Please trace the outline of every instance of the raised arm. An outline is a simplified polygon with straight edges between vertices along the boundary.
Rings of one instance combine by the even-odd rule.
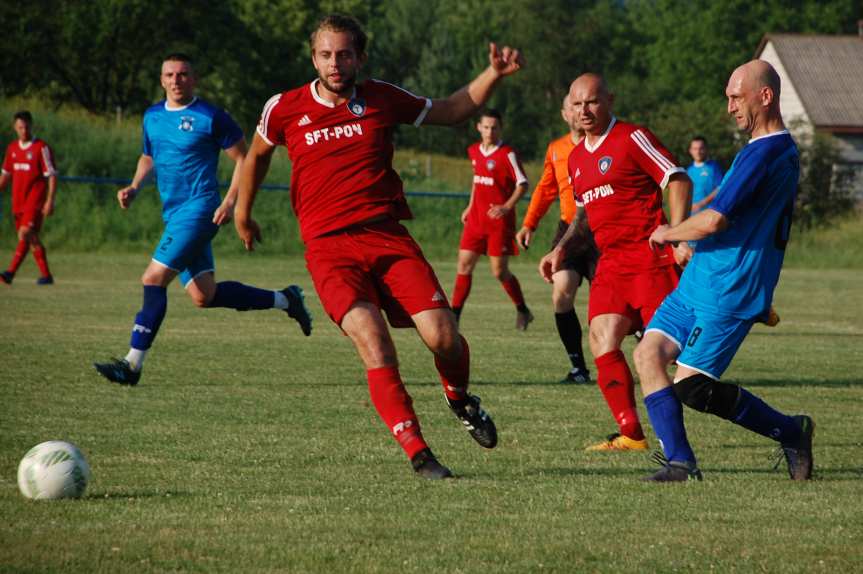
[[[524,59],[518,50],[506,46],[499,50],[496,44],[489,43],[489,66],[466,86],[458,90],[447,98],[433,100],[433,104],[423,123],[439,125],[455,125],[467,120],[480,108],[485,104],[499,80],[518,71],[525,63]]]
[[[268,171],[275,147],[269,144],[256,132],[253,138],[251,146],[242,163],[239,179],[239,189],[234,214],[235,226],[239,236],[247,250],[254,251],[254,241],[261,242],[261,234],[259,226],[251,216],[252,210],[257,193]]]

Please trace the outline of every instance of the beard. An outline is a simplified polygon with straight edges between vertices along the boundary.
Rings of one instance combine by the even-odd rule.
[[[355,72],[349,76],[342,74],[342,80],[338,85],[334,85],[329,82],[325,76],[319,73],[319,81],[327,90],[334,93],[341,94],[354,88],[356,81],[356,72]]]

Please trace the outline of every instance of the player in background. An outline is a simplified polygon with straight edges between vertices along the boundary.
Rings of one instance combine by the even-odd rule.
[[[216,282],[211,242],[221,226],[230,220],[238,191],[239,176],[246,150],[243,132],[226,112],[195,96],[196,77],[189,56],[182,54],[170,54],[162,63],[161,83],[167,97],[144,112],[143,122],[143,148],[131,185],[118,190],[117,196],[121,209],[128,209],[149,176],[155,169],[165,228],[162,237],[141,279],[143,286],[143,305],[134,320],[129,351],[125,358],[94,364],[97,371],[111,382],[126,385],[136,385],[140,378],[144,359],[156,336],[167,310],[167,287],[178,275],[194,304],[203,308],[225,307],[241,310],[280,308],[298,322],[306,336],[311,333],[311,317],[305,306],[302,290],[294,285],[279,291],[264,290],[233,281]],[[235,164],[232,180],[224,201],[220,197],[216,172],[221,149]]]
[[[497,82],[520,69],[523,60],[518,51],[489,44],[489,66],[466,86],[446,98],[433,100],[417,96],[388,83],[371,79],[359,82],[357,77],[366,59],[367,36],[355,19],[337,14],[323,18],[310,37],[311,61],[319,76],[309,84],[275,95],[267,102],[244,165],[235,215],[235,226],[247,249],[252,250],[261,230],[251,216],[254,199],[277,146],[285,146],[292,163],[291,200],[306,248],[306,263],[325,311],[352,341],[365,368],[371,401],[420,477],[440,480],[453,474],[437,460],[424,439],[411,400],[400,377],[396,350],[388,327],[413,327],[433,354],[448,405],[476,441],[488,449],[497,444],[497,432],[491,417],[480,407],[479,398],[468,393],[469,349],[431,266],[399,220],[412,218],[399,177],[392,167],[394,127],[398,124],[456,124],[469,119],[488,99]]]
[[[691,140],[688,151],[693,160],[692,164],[686,168],[687,173],[692,181],[693,189],[691,214],[697,213],[713,200],[718,190],[723,177],[723,172],[718,162],[708,159],[708,151],[706,139],[702,136],[698,135]]]
[[[558,222],[558,230],[552,242],[553,250],[576,215],[576,206],[568,171],[568,159],[571,152],[584,136],[584,132],[578,124],[567,94],[563,101],[561,115],[571,131],[548,144],[541,179],[534,190],[521,227],[516,236],[518,244],[527,250],[540,221],[553,203],[559,197],[560,207],[560,218]],[[574,307],[576,293],[584,278],[592,280],[598,255],[592,236],[588,242],[570,241],[560,269],[552,275],[552,301],[557,330],[571,363],[571,368],[561,383],[590,383],[590,374],[585,362],[582,344],[582,328]],[[583,232],[589,233],[585,221]]]
[[[540,271],[547,282],[559,270],[569,241],[578,240],[579,220],[586,216],[600,254],[590,293],[588,314],[590,345],[597,369],[597,382],[618,425],[619,432],[611,435],[606,440],[587,449],[601,451],[646,450],[648,446],[636,410],[633,378],[621,346],[624,337],[644,328],[663,299],[678,284],[679,268],[691,254],[688,244],[652,250],[647,241],[652,231],[667,221],[663,208],[663,189],[667,187],[671,223],[680,223],[689,214],[691,183],[683,168],[679,167],[671,154],[647,128],[616,120],[612,113],[613,97],[601,75],[587,73],[578,78],[571,84],[570,97],[579,124],[585,131],[585,138],[571,153],[568,166],[579,213],[558,244],[540,263]]]
[[[42,140],[32,135],[32,116],[29,111],[23,110],[13,114],[13,126],[18,138],[7,146],[0,176],[0,192],[12,179],[12,213],[19,240],[9,267],[0,274],[0,282],[11,284],[18,269],[31,248],[41,275],[35,282],[39,285],[51,285],[54,281],[48,265],[45,248],[39,237],[44,218],[53,214],[57,180],[53,157],[50,147]]]
[[[528,182],[515,150],[502,142],[502,118],[497,110],[489,109],[482,112],[476,127],[482,140],[470,146],[467,152],[472,165],[473,177],[469,204],[460,216],[464,226],[460,241],[457,264],[457,271],[452,298],[452,308],[458,321],[471,289],[473,271],[481,254],[488,256],[492,273],[499,282],[516,307],[516,329],[524,331],[534,318],[525,302],[518,279],[509,269],[509,257],[518,255],[515,239],[516,204],[527,190]]]
[[[660,250],[670,243],[697,240],[699,244],[675,291],[667,297],[650,322],[634,356],[650,420],[664,450],[666,465],[647,481],[683,481],[702,478],[685,432],[681,403],[701,412],[713,414],[780,443],[792,480],[809,480],[813,467],[812,444],[815,424],[808,415],[789,416],[777,411],[744,388],[719,381],[752,326],[767,314],[779,276],[789,235],[799,175],[798,149],[783,123],[780,111],[780,78],[770,64],[757,59],[738,67],[730,76],[726,89],[728,113],[734,117],[738,127],[752,137],[737,155],[716,198],[706,208],[680,224],[659,226],[650,236],[650,244]],[[666,369],[675,359],[677,363],[673,385]]]

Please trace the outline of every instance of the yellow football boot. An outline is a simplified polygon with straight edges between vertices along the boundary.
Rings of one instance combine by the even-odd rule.
[[[615,433],[608,436],[606,440],[594,445],[589,446],[584,450],[589,452],[594,451],[643,451],[648,449],[648,444],[646,439],[638,440],[632,439],[618,433]]]

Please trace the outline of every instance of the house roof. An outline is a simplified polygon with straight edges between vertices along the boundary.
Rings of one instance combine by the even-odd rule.
[[[764,36],[756,51],[756,57],[760,56],[768,42],[772,43],[812,122],[818,128],[832,128],[856,131],[863,128],[863,36],[798,35],[794,34],[770,34]]]

